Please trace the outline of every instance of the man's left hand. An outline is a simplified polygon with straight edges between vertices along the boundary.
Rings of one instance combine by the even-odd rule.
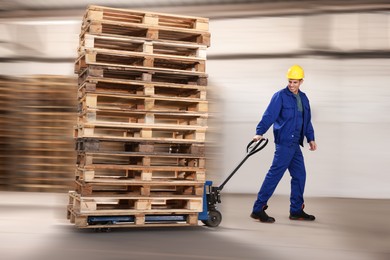
[[[317,149],[317,145],[315,141],[310,141],[312,142],[309,142],[310,147],[309,150],[314,151]]]

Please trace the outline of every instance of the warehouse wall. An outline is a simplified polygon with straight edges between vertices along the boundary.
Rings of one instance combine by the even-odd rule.
[[[262,17],[210,20],[212,44],[208,51],[207,71],[210,79],[209,85],[211,106],[209,140],[214,142],[210,150],[209,177],[217,182],[221,181],[244,155],[245,146],[254,134],[255,127],[274,92],[285,86],[286,82],[284,77],[286,69],[294,63],[300,64],[305,68],[307,76],[302,89],[310,97],[318,146],[318,152],[309,152],[306,146],[304,150],[308,173],[306,196],[334,196],[349,197],[390,198],[390,177],[387,173],[386,160],[389,156],[390,139],[386,136],[390,129],[390,89],[386,86],[390,79],[390,61],[387,56],[390,49],[390,12],[374,13],[321,14],[300,16]],[[0,26],[0,38],[1,74],[12,75],[37,74],[73,75],[72,60],[76,58],[81,17],[51,21],[1,21]],[[249,160],[226,187],[226,192],[256,193],[271,162],[274,148],[271,131],[266,136],[272,140],[266,149]],[[289,194],[288,172],[275,193]],[[30,61],[25,63],[26,56]],[[380,54],[385,53],[386,59]]]
[[[227,62],[212,62],[209,66],[211,73],[216,75],[219,93],[223,93],[225,103],[221,106],[223,121],[220,131],[223,135],[221,154],[223,168],[221,174],[227,174],[244,154],[245,145],[254,134],[256,125],[274,92],[285,86],[284,74],[286,66],[296,61],[306,68],[307,77],[301,89],[309,95],[311,100],[318,150],[311,153],[306,145],[304,152],[308,174],[307,185],[307,195],[321,196],[362,197],[389,197],[389,179],[386,159],[389,155],[387,148],[390,144],[387,134],[390,129],[390,122],[388,112],[390,108],[390,91],[386,83],[389,79],[390,61],[380,59],[344,60],[302,59],[272,59],[236,60],[231,67],[225,67],[224,73],[218,69]],[[271,162],[274,148],[271,142],[266,149],[249,160],[226,188],[230,191],[239,192],[256,192]],[[287,173],[276,193],[289,194],[289,179]],[[270,129],[266,136],[273,140],[272,132]],[[367,74],[367,68],[376,72]],[[237,77],[225,75],[239,75]]]
[[[322,14],[310,16],[269,17],[211,22],[211,30],[213,34],[213,44],[209,53],[219,55],[216,60],[208,61],[208,71],[217,87],[216,94],[224,97],[220,113],[223,119],[223,124],[220,129],[223,135],[223,141],[221,145],[222,171],[219,175],[228,174],[244,154],[245,145],[254,134],[255,128],[273,93],[286,85],[285,72],[288,67],[296,62],[305,68],[306,78],[302,90],[308,94],[311,101],[318,148],[317,152],[310,152],[307,146],[304,150],[308,175],[306,192],[307,196],[324,196],[390,198],[389,186],[390,182],[386,161],[390,154],[387,150],[390,140],[386,134],[390,128],[390,88],[386,87],[390,79],[390,60],[381,54],[390,51],[390,13],[351,13],[349,14]],[[264,152],[249,160],[225,189],[234,192],[257,192],[272,160],[274,147],[272,142]],[[281,194],[290,194],[288,172],[275,192]],[[223,58],[224,54],[235,54],[234,59]],[[272,131],[268,130],[267,137],[273,140]]]

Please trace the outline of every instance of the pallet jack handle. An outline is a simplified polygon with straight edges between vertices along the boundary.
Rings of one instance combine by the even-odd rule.
[[[218,226],[221,223],[222,217],[221,213],[217,209],[216,204],[221,202],[221,191],[224,187],[226,183],[230,180],[237,171],[245,162],[248,158],[261,150],[266,146],[268,142],[268,138],[263,138],[257,141],[253,140],[249,142],[246,148],[246,155],[243,159],[230,174],[222,184],[217,187],[213,186],[211,181],[205,183],[205,200],[203,210],[203,212],[198,215],[202,217],[198,218],[207,226],[214,227]],[[206,186],[208,190],[207,193]]]
[[[245,162],[248,158],[261,150],[268,144],[268,140],[267,138],[263,138],[255,142],[254,140],[253,140],[249,142],[246,148],[246,155],[243,159],[230,174],[226,179],[217,189],[219,191],[221,191],[224,187],[226,183],[230,180],[237,171]]]

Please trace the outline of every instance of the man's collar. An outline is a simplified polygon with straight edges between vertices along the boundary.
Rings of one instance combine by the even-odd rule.
[[[289,90],[288,86],[287,85],[285,89],[287,92],[287,94],[291,96],[295,94],[293,93]],[[298,89],[298,93],[297,94],[301,93],[300,89]]]
[[[285,89],[288,95],[292,96],[293,94],[289,89],[287,85]]]

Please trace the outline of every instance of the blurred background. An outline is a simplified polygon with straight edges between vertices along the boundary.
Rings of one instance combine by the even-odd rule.
[[[208,140],[208,178],[218,183],[226,177],[244,155],[246,145],[255,133],[255,128],[273,93],[286,86],[285,72],[292,64],[299,64],[305,69],[306,77],[302,89],[310,98],[318,150],[312,153],[305,146],[304,151],[308,175],[306,197],[390,198],[390,176],[388,169],[390,139],[387,135],[390,131],[390,54],[390,4],[388,0],[324,1],[296,0],[264,1],[236,0],[159,0],[107,1],[21,0],[15,1],[0,0],[0,8],[0,189],[11,191],[44,191],[65,192],[70,190],[74,176],[75,156],[72,132],[77,117],[76,76],[73,68],[77,53],[82,17],[88,4],[205,17],[210,18],[211,46],[208,50],[206,70],[209,76],[208,93],[210,108]],[[272,129],[266,135],[271,141],[267,148],[249,160],[226,187],[226,193],[256,193],[270,165],[274,152]],[[289,177],[287,172],[275,193],[284,195],[289,194]]]
[[[388,166],[390,155],[390,0],[125,0],[0,0],[0,251],[4,259],[91,259],[95,260],[120,259],[260,259],[275,260],[295,258],[299,259],[390,260],[389,242],[390,177]],[[310,99],[318,151],[310,152],[307,145],[303,149],[307,168],[306,199],[308,213],[317,215],[316,222],[297,222],[288,220],[289,173],[285,174],[273,197],[268,212],[278,220],[274,225],[261,224],[249,218],[255,196],[272,161],[274,150],[272,128],[265,136],[271,140],[266,148],[249,159],[225,187],[220,209],[223,214],[222,225],[215,229],[203,226],[182,228],[143,228],[113,232],[109,234],[78,230],[66,220],[67,192],[73,189],[76,161],[75,142],[72,132],[77,120],[77,78],[74,68],[83,16],[89,4],[146,11],[210,18],[211,47],[207,49],[207,62],[209,111],[207,139],[207,178],[220,184],[244,156],[246,146],[255,133],[256,126],[274,93],[286,86],[286,70],[295,63],[305,68],[306,77],[301,89]]]

